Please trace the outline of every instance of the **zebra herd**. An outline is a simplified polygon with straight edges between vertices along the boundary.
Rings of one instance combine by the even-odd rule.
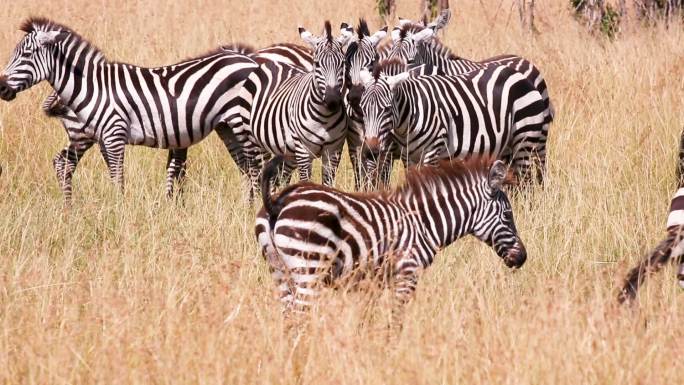
[[[514,225],[511,207],[503,186],[508,183],[527,185],[544,180],[547,137],[554,113],[546,83],[539,69],[526,59],[508,54],[477,62],[456,56],[435,35],[450,22],[451,12],[445,9],[433,22],[402,20],[389,34],[386,26],[372,34],[363,18],[355,29],[343,22],[336,33],[328,21],[319,37],[300,27],[299,36],[308,46],[282,43],[256,50],[244,45],[229,45],[174,65],[146,68],[107,60],[100,50],[66,26],[39,17],[26,20],[20,28],[24,32],[0,78],[0,98],[9,102],[19,93],[46,79],[54,90],[41,105],[46,114],[59,119],[68,134],[68,143],[52,160],[65,201],[71,203],[73,175],[80,159],[96,142],[115,184],[123,189],[125,144],[167,149],[166,195],[171,197],[184,180],[188,148],[215,131],[249,184],[250,202],[260,193],[265,207],[257,215],[256,234],[287,308],[307,307],[319,284],[363,271],[392,280],[399,303],[406,302],[415,288],[417,271],[430,265],[437,250],[470,233],[491,246],[509,267],[520,267],[528,257]],[[365,194],[341,192],[332,188],[346,142],[353,168],[356,190],[384,190]],[[408,172],[404,186],[387,191],[393,161],[400,160],[407,166],[424,166]],[[322,158],[322,186],[309,183],[314,159]],[[276,197],[270,196],[276,185],[288,184],[295,167],[301,183],[287,187]]]

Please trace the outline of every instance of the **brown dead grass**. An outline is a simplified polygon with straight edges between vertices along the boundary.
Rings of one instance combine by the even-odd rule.
[[[57,122],[43,117],[38,106],[49,90],[45,84],[22,94],[12,104],[0,103],[0,213],[0,381],[7,383],[419,383],[596,384],[619,383],[670,384],[681,382],[684,333],[684,294],[677,288],[671,268],[651,280],[640,295],[640,307],[622,310],[614,305],[618,283],[628,268],[664,234],[665,215],[674,184],[674,164],[683,115],[684,33],[681,26],[645,30],[633,25],[614,44],[590,36],[571,18],[563,0],[538,4],[540,35],[533,38],[521,32],[509,1],[457,1],[456,14],[443,39],[461,55],[478,59],[502,53],[519,53],[537,63],[545,73],[558,114],[551,131],[549,187],[513,199],[517,221],[531,256],[522,271],[509,272],[489,248],[466,239],[442,252],[421,280],[417,297],[409,306],[404,332],[391,344],[383,331],[388,312],[385,299],[365,315],[363,294],[331,293],[314,312],[305,333],[285,332],[277,303],[271,298],[271,282],[252,235],[254,210],[241,203],[238,172],[215,137],[190,150],[189,188],[183,204],[169,203],[162,198],[165,152],[142,148],[128,148],[126,162],[127,192],[121,198],[107,180],[104,164],[95,150],[84,159],[75,178],[75,208],[65,213],[49,160],[64,145],[65,135]],[[110,58],[146,65],[167,64],[234,40],[262,46],[275,42],[297,41],[297,24],[317,31],[326,17],[337,23],[366,15],[377,28],[372,2],[284,1],[165,3],[142,1],[108,2],[30,0],[4,3],[0,36],[0,63],[4,64],[21,34],[15,29],[28,15],[45,15],[71,26],[104,50]],[[349,189],[353,183],[346,160],[337,185]],[[416,1],[399,3],[399,15],[416,16]]]

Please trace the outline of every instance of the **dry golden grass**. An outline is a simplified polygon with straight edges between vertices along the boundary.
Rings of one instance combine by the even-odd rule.
[[[190,150],[189,184],[183,205],[163,200],[165,151],[128,147],[126,162],[126,196],[117,195],[96,150],[86,156],[76,173],[74,209],[65,213],[50,158],[66,143],[59,122],[45,118],[38,107],[48,91],[46,83],[20,95],[14,103],[0,103],[0,245],[0,381],[7,383],[420,383],[595,384],[618,383],[671,384],[682,381],[684,330],[684,294],[677,287],[670,267],[647,283],[635,309],[619,309],[614,300],[625,271],[663,235],[668,202],[674,187],[674,168],[678,137],[683,122],[684,32],[681,26],[650,29],[628,28],[614,44],[590,36],[571,18],[563,0],[539,3],[537,21],[541,34],[533,39],[521,32],[509,2],[489,1],[458,1],[456,13],[444,41],[465,57],[482,58],[501,53],[518,53],[534,61],[545,73],[558,114],[550,138],[548,187],[514,199],[515,215],[531,257],[521,271],[509,272],[488,247],[467,239],[442,252],[421,278],[417,298],[409,305],[404,331],[391,345],[383,332],[387,314],[386,300],[364,315],[364,295],[333,293],[314,311],[306,333],[285,333],[279,307],[270,294],[272,285],[252,234],[254,210],[242,203],[238,171],[215,136]],[[233,40],[263,46],[274,42],[297,41],[297,24],[319,31],[325,17],[337,24],[366,14],[378,26],[371,1],[338,5],[331,1],[202,1],[197,4],[144,2],[32,1],[5,2],[0,31],[0,66],[4,64],[21,34],[15,28],[28,15],[45,15],[73,27],[115,59],[149,66],[170,63]],[[346,159],[337,185],[348,189],[353,184]],[[399,15],[416,16],[416,1],[399,2]]]

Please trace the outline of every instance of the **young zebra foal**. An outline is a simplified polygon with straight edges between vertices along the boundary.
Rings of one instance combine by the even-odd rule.
[[[345,279],[355,280],[369,273],[373,276],[387,278],[394,290],[397,311],[411,298],[415,290],[419,271],[430,265],[438,251],[465,235],[471,234],[492,247],[508,267],[520,268],[526,260],[526,252],[515,226],[510,202],[502,189],[508,169],[502,161],[491,162],[490,158],[476,157],[466,161],[446,160],[438,164],[409,170],[405,184],[393,191],[366,194],[342,192],[329,187],[308,183],[301,183],[287,187],[275,198],[271,196],[271,183],[284,161],[279,157],[271,161],[264,170],[261,189],[264,206],[257,215],[255,230],[264,257],[268,262],[282,302],[286,310],[304,311],[318,294],[321,284],[328,284]],[[395,321],[400,312],[395,311]]]

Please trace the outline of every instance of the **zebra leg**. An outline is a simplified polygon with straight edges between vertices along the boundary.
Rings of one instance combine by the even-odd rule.
[[[245,149],[245,155],[247,168],[247,172],[249,179],[249,188],[247,200],[251,204],[253,203],[260,190],[260,179],[263,163],[264,153],[257,146],[251,146]]]
[[[304,148],[298,147],[295,154],[295,158],[297,165],[299,177],[299,181],[302,182],[308,181],[311,179],[313,158],[312,154],[308,150]]]
[[[394,304],[392,310],[392,326],[401,329],[403,321],[403,317],[406,304],[413,298],[417,284],[417,273],[418,265],[411,259],[399,259],[400,262],[396,264],[396,269],[393,275],[394,297]]]
[[[341,158],[342,152],[342,148],[341,148],[331,152],[324,150],[322,158],[322,181],[323,185],[328,186],[334,186],[337,171]]]
[[[124,191],[124,159],[125,141],[118,138],[104,142],[100,142],[100,150],[105,161],[108,167],[110,178],[119,189],[122,194]]]
[[[233,160],[244,175],[248,175],[248,163],[244,154],[244,150],[246,139],[242,138],[242,135],[235,135],[232,128],[226,124],[222,124],[215,128],[216,133],[220,138]]]
[[[168,154],[167,163],[166,192],[166,197],[170,199],[173,197],[174,191],[174,183],[178,182],[178,191],[180,195],[182,192],[182,184],[186,175],[186,170],[187,148],[183,149],[177,149],[169,150]]]
[[[71,139],[68,145],[54,156],[53,161],[53,165],[60,188],[62,191],[65,203],[70,204],[72,197],[72,178],[79,161],[85,153],[92,147],[95,142],[93,139],[84,137],[77,140]]]
[[[659,271],[662,267],[672,256],[673,247],[684,240],[683,236],[684,234],[680,234],[681,229],[678,227],[669,231],[667,237],[659,243],[651,253],[635,267],[628,274],[624,282],[623,287],[618,296],[618,303],[628,302],[634,299],[640,286],[643,284],[647,275]]]
[[[363,182],[366,178],[364,166],[361,163],[361,159],[362,159],[359,148],[353,148],[348,142],[348,151],[353,169],[354,179],[354,186],[356,191],[359,191],[362,187]]]

